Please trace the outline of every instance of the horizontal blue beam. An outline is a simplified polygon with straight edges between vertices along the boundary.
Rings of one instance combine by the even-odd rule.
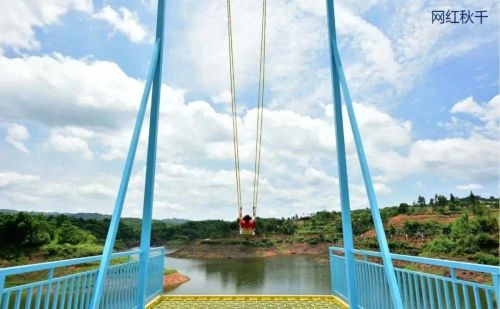
[[[102,255],[97,255],[99,256],[94,256],[79,258],[48,262],[17,266],[10,267],[6,268],[0,268],[0,276],[8,276],[30,272],[40,271],[70,266],[95,262],[102,260]],[[133,251],[120,252],[112,254],[111,258],[125,257],[139,254],[141,250],[131,250]],[[161,251],[162,247],[156,247],[149,250],[154,252]]]
[[[407,255],[395,254],[391,253],[392,259],[411,262],[420,263],[430,265],[473,271],[494,274],[500,274],[500,267],[496,266],[487,265],[464,262],[454,261],[423,257],[411,256]],[[353,253],[360,255],[376,257],[381,257],[381,253],[376,251],[362,250],[355,249]],[[329,247],[330,252],[337,251],[344,252],[344,248],[338,247]]]

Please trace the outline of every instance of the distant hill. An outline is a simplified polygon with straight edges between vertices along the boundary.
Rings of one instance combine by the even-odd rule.
[[[172,218],[170,219],[166,219],[160,220],[160,221],[171,224],[175,225],[182,224],[189,222],[191,220],[176,218]]]
[[[37,212],[33,211],[27,213],[37,214],[41,214],[47,216],[60,216],[62,215],[75,218],[80,218],[86,220],[95,220],[110,219],[112,215],[108,215],[97,213],[70,213],[48,212]],[[190,220],[178,218],[169,218],[165,219],[158,220],[156,221],[160,221],[174,225],[182,224],[190,221]],[[0,209],[0,213],[9,214],[15,214],[21,211],[16,210],[7,209]],[[124,219],[135,219],[140,222],[139,218],[121,218]]]

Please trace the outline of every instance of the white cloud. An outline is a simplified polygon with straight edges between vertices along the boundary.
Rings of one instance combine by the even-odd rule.
[[[33,119],[39,122],[50,126],[57,125],[83,125],[113,127],[124,125],[123,119],[128,119],[138,107],[143,82],[127,76],[115,62],[101,61],[90,58],[75,59],[57,54],[41,56],[31,56],[20,58],[12,58],[0,56],[0,93],[2,94],[0,119]]]
[[[120,7],[118,11],[114,9],[108,5],[106,5],[98,12],[92,15],[95,19],[102,20],[106,22],[112,26],[114,30],[120,32],[130,39],[133,42],[137,43],[141,42],[145,42],[150,39],[147,27],[141,23],[138,16],[136,12],[131,11],[124,7]]]
[[[185,101],[184,91],[164,85],[160,116],[156,200],[160,207],[154,213],[160,217],[183,216],[194,218],[233,218],[235,203],[231,116],[224,111],[218,112],[206,101]],[[95,106],[97,111],[127,109],[123,117],[117,113],[112,119],[121,121],[121,126],[96,126],[92,120],[69,126],[60,121],[47,121],[44,114],[23,111],[21,119],[39,123],[50,128],[46,148],[68,155],[63,162],[53,163],[65,165],[82,164],[82,159],[93,164],[89,171],[66,170],[40,188],[28,184],[17,188],[14,195],[5,194],[10,200],[25,203],[42,202],[57,205],[62,202],[80,205],[88,199],[93,204],[84,211],[111,211],[115,192],[123,158],[128,148],[134,116],[134,101],[139,102],[141,82],[127,76],[117,67],[110,63],[84,59],[59,58],[47,57],[47,64],[56,74],[36,79],[39,84],[47,85],[67,76],[61,73],[74,67],[81,68],[72,78],[76,81],[95,77],[105,82],[112,79],[115,87],[132,93],[126,101],[119,92],[112,92],[106,97],[110,104]],[[326,113],[317,117],[307,116],[291,110],[265,108],[264,121],[261,204],[259,211],[262,216],[282,216],[283,211],[294,213],[308,212],[312,209],[331,209],[338,206],[334,135],[331,111],[328,107]],[[454,139],[413,140],[411,122],[395,118],[373,106],[356,103],[355,109],[371,167],[374,172],[377,192],[383,197],[392,194],[392,187],[402,177],[416,175],[465,181],[489,181],[497,176],[489,168],[497,162],[495,142],[480,135]],[[248,109],[238,115],[245,206],[250,204],[253,172],[256,109]],[[147,118],[145,124],[125,211],[125,215],[140,215],[144,182],[144,140],[147,136]],[[88,87],[61,87],[58,96],[73,104],[66,105],[68,118],[93,102],[89,99],[105,94]],[[363,187],[356,185],[360,180],[356,165],[350,164],[350,175],[353,183],[352,208],[367,206]],[[112,181],[109,175],[87,176],[107,165],[119,163]],[[355,155],[352,137],[348,134],[346,138],[349,158]],[[23,102],[36,102],[37,91],[33,91]],[[102,164],[92,158],[120,161]],[[114,69],[99,71],[94,68],[101,65]],[[30,63],[35,59],[28,57],[17,61]],[[131,106],[125,107],[116,103],[123,102]],[[469,160],[480,156],[483,160]],[[61,192],[66,192],[67,196],[62,197]],[[34,65],[29,70],[38,70]]]
[[[480,104],[476,102],[472,96],[467,97],[467,98],[456,103],[451,109],[451,113],[457,113],[468,114],[480,120],[482,124],[478,126],[473,126],[472,130],[475,132],[485,134],[490,136],[493,138],[498,138],[500,126],[500,95],[497,95],[487,102]]]
[[[15,172],[0,172],[0,189],[4,189],[23,184],[36,182],[40,180],[40,178],[38,175],[30,174],[23,174]]]
[[[392,190],[390,187],[383,183],[374,183],[374,188],[377,193],[383,195],[391,194]]]
[[[23,153],[30,153],[24,143],[30,136],[28,129],[24,126],[16,123],[7,124],[6,129],[7,133],[5,139],[6,142],[14,147],[18,150]]]
[[[3,29],[0,33],[0,48],[11,48],[15,50],[20,50],[25,49],[27,50],[40,48],[41,44],[35,37],[35,28],[41,28],[58,23],[61,16],[72,10],[80,11],[90,13],[92,10],[92,0],[69,0],[65,1],[53,0],[20,0],[18,1],[0,1],[0,29]]]
[[[54,54],[13,58],[0,55],[0,117],[6,121],[29,120],[40,126],[39,135],[50,152],[35,152],[42,142],[30,146],[33,161],[44,162],[36,167],[44,177],[43,184],[18,181],[16,189],[1,194],[14,205],[39,204],[54,207],[74,206],[74,210],[110,212],[144,81],[129,77],[116,63],[89,58],[78,59]],[[328,68],[323,62],[327,46],[323,3],[272,1],[269,10],[268,100],[264,112],[264,120],[261,205],[259,212],[264,216],[280,216],[338,207],[335,149]],[[158,152],[158,166],[155,215],[162,217],[183,216],[194,218],[232,218],[236,212],[231,121],[227,107],[230,97],[228,91],[225,10],[222,2],[190,2],[197,4],[196,10],[186,15],[188,28],[174,53],[183,53],[185,63],[194,60],[194,70],[189,65],[189,91],[201,84],[209,91],[207,96],[189,94],[188,98],[201,97],[212,98],[211,102],[185,99],[185,91],[163,85]],[[382,196],[396,194],[395,185],[406,176],[425,177],[426,187],[432,187],[432,177],[453,183],[487,183],[497,179],[496,171],[490,167],[498,164],[497,138],[486,136],[482,130],[456,138],[415,139],[411,121],[393,116],[374,102],[357,99],[355,109],[378,193]],[[361,7],[357,4],[338,6],[340,43],[354,53],[345,55],[349,80],[354,86],[353,92],[365,98],[373,85],[384,84],[383,89],[398,88],[406,76],[400,77],[402,64],[417,57],[399,49],[393,38],[359,14]],[[249,93],[257,80],[259,4],[250,1],[235,5],[235,40],[238,93]],[[253,174],[256,111],[252,96],[243,95],[238,121],[240,131],[245,207],[250,203]],[[148,119],[145,124],[125,210],[125,215],[140,215],[144,182],[144,148]],[[475,103],[474,113],[460,104],[452,112],[457,117],[465,112],[485,123],[494,123],[487,115],[499,102],[496,96],[488,103]],[[352,204],[355,208],[367,206],[358,171],[350,174],[353,184]],[[125,14],[109,8],[108,15],[99,16],[111,23],[122,24]],[[348,134],[346,138],[349,159],[356,159],[352,137]],[[357,169],[356,164],[349,164],[350,172]],[[218,103],[225,104],[225,110],[219,111]]]
[[[483,186],[479,184],[472,183],[470,184],[457,185],[456,188],[458,190],[465,191],[478,190],[483,188]]]
[[[66,128],[64,129],[55,129],[51,130],[50,135],[47,146],[52,149],[59,152],[72,154],[78,157],[81,157],[85,159],[93,159],[93,152],[91,151],[87,142],[84,138],[89,136],[92,132],[87,132],[84,130],[77,130],[70,128]]]
[[[478,135],[474,135],[467,138],[448,138],[437,140],[419,140],[412,144],[410,158],[414,161],[419,162],[424,170],[431,172],[439,178],[447,179],[452,177],[458,180],[476,180],[488,182],[497,179],[499,171],[492,167],[498,165],[499,150],[498,149],[498,140],[489,139]]]

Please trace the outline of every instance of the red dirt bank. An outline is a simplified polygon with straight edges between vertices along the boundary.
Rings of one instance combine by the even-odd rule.
[[[172,274],[163,276],[163,289],[166,291],[170,290],[180,285],[181,284],[186,282],[190,280],[190,278],[178,272]]]

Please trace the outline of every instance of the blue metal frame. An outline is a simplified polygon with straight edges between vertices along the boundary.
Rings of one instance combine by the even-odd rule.
[[[385,275],[388,281],[392,302],[395,308],[403,308],[401,297],[384,230],[383,224],[380,216],[378,203],[375,192],[362,142],[345,76],[340,58],[336,39],[334,5],[333,0],[326,0],[327,4],[327,13],[330,43],[330,57],[332,76],[332,86],[335,98],[334,103],[338,161],[339,166],[340,190],[342,213],[344,245],[346,250],[346,258],[347,278],[350,306],[357,309],[356,293],[351,291],[356,291],[356,277],[355,268],[352,256],[353,252],[352,234],[348,190],[344,140],[343,135],[340,82],[345,103],[350,121],[359,160],[368,197],[373,220],[378,241],[384,263]],[[349,215],[343,214],[349,211]]]
[[[496,279],[500,274],[500,267],[470,263],[396,254],[391,254],[392,259],[413,264],[423,264],[446,268],[450,271],[450,277],[419,272],[401,268],[395,268],[395,272],[403,302],[405,308],[479,308],[493,309],[498,307],[500,291]],[[384,274],[384,269],[383,265],[370,261],[369,258],[382,258],[382,252],[362,250],[353,250],[358,258],[355,262],[358,273],[358,305],[364,308],[394,308],[391,298],[388,280]],[[329,247],[332,280],[332,290],[333,294],[346,300],[348,299],[345,279],[343,275],[345,271],[345,258],[341,253],[345,252],[344,248],[336,247]],[[463,270],[484,273],[490,275],[493,280],[493,284],[484,284],[456,278],[456,270]]]
[[[152,99],[151,108],[147,159],[144,200],[140,248],[141,252],[140,257],[139,280],[139,284],[137,288],[137,294],[136,301],[137,308],[142,308],[145,306],[146,286],[148,270],[149,251],[150,247],[152,219],[152,212],[154,197],[154,188],[156,161],[158,124],[161,87],[161,83],[163,56],[164,11],[165,7],[164,0],[159,0],[158,5],[156,31],[156,39],[159,43],[159,55],[157,60],[152,90]]]
[[[337,46],[335,46],[334,52],[336,65],[339,69],[340,83],[341,83],[346,107],[348,113],[360,164],[369,202],[377,238],[384,263],[385,274],[388,280],[394,306],[397,308],[402,308],[402,303],[395,274],[387,241],[382,221],[380,215],[378,202],[372,181],[371,176],[366,157],[355,115],[352,102],[346,80]]]
[[[394,254],[390,253],[381,218],[377,200],[337,45],[334,6],[333,0],[326,0],[328,25],[332,89],[336,138],[343,235],[345,248],[330,247],[330,261],[332,273],[332,292],[349,302],[351,308],[403,308],[403,300],[407,308],[436,308],[459,306],[463,303],[466,308],[483,306],[481,295],[485,296],[487,309],[500,304],[500,267]],[[102,256],[96,256],[0,269],[0,304],[2,308],[11,307],[10,298],[14,298],[14,308],[20,308],[22,302],[29,309],[36,293],[35,307],[40,307],[42,300],[46,309],[52,301],[52,307],[74,304],[82,308],[122,308],[127,307],[144,308],[147,302],[162,292],[162,281],[164,265],[164,248],[150,249],[159,113],[163,56],[163,41],[165,0],[158,0],[158,4],[155,45],[119,189]],[[113,249],[149,97],[152,89],[144,202],[140,250],[112,254]],[[381,252],[355,250],[353,240],[342,110],[342,94],[346,106],[370,207]],[[446,277],[393,268],[392,259],[414,263],[425,264],[449,268],[450,277]],[[48,279],[19,286],[4,288],[7,276],[44,270],[48,271]],[[457,279],[456,274],[457,269],[489,273],[492,277],[493,285],[488,285]],[[98,261],[100,265],[98,269],[54,278],[56,268]],[[127,262],[109,266],[110,259],[124,256],[129,257]],[[383,265],[369,261],[369,257],[382,258]],[[139,259],[131,260],[132,255],[137,255]],[[23,293],[27,295],[27,300],[22,299]],[[363,259],[355,259],[357,254]]]
[[[57,270],[69,267],[102,261],[103,256],[92,256],[88,257],[11,267],[0,269],[0,285],[4,286],[6,277],[22,274],[44,271],[48,272],[46,279],[25,284],[0,289],[0,309],[12,308],[16,309],[23,308],[31,308],[32,304],[36,308],[66,308],[90,308],[92,291],[96,287],[95,283],[97,276],[98,268],[56,277],[54,275]],[[127,257],[127,260],[114,265],[107,268],[106,277],[107,283],[102,295],[99,308],[131,308],[135,307],[136,288],[140,249],[125,252],[113,253],[110,257],[115,258]],[[150,279],[147,283],[146,300],[151,301],[163,292],[164,247],[151,248],[150,263],[148,275]]]
[[[103,256],[95,284],[95,288],[92,297],[90,308],[94,309],[98,307],[100,302],[104,287],[106,274],[111,256],[120,220],[124,202],[132,169],[145,113],[147,108],[148,99],[152,88],[153,92],[152,97],[148,151],[145,192],[141,238],[140,272],[140,279],[143,279],[138,286],[137,295],[137,303],[140,308],[144,306],[147,266],[151,233],[151,223],[153,196],[153,192],[156,155],[156,142],[159,106],[161,83],[161,71],[162,67],[164,15],[164,0],[159,0],[158,3],[156,38],[153,54],[146,81],[129,149],[118,193],[103,252]]]
[[[338,68],[334,58],[334,52],[336,49],[336,37],[334,7],[333,0],[327,0],[327,13],[329,36],[329,46],[330,54],[331,74],[332,90],[334,97],[333,103],[334,113],[334,119],[336,138],[337,158],[342,219],[343,240],[346,253],[346,273],[349,298],[348,299],[351,308],[357,308],[356,275],[353,250],[354,248],[350,207],[347,168],[345,144],[344,137],[341,98],[341,92],[339,80]]]
[[[106,271],[108,267],[112,252],[115,240],[126,195],[129,181],[138,144],[143,121],[146,110],[153,77],[155,71],[160,49],[159,48],[159,42],[157,41],[154,48],[151,62],[148,73],[148,77],[146,81],[139,110],[137,116],[132,137],[121,180],[118,193],[116,198],[115,205],[103,251],[103,255],[100,266],[95,285],[96,285],[91,303],[91,308],[97,308],[102,294],[105,278]]]

